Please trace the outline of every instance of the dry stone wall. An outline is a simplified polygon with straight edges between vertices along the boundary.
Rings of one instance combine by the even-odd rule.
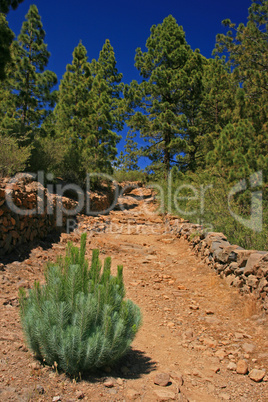
[[[268,314],[268,251],[246,250],[239,246],[230,244],[223,233],[210,232],[205,233],[200,225],[194,224],[187,222],[182,222],[177,225],[176,231],[179,237],[183,237],[189,241],[196,254],[201,257],[204,261],[232,286],[238,288],[242,294],[253,294],[256,298],[260,300],[264,309]]]
[[[50,232],[56,228],[56,203],[59,210],[63,206],[67,211],[76,208],[77,202],[68,198],[51,195],[39,182],[33,181],[32,177],[30,176],[22,179],[17,179],[12,185],[8,179],[2,179],[0,182],[0,256],[10,253],[18,246],[32,241],[37,238],[42,239]],[[36,212],[25,214],[16,213],[23,210],[34,211],[39,202],[40,209],[42,209],[40,213]],[[60,229],[65,226],[67,217],[64,213],[62,219],[62,224]],[[6,196],[8,193],[10,201],[8,203]],[[42,199],[39,198],[42,193]]]

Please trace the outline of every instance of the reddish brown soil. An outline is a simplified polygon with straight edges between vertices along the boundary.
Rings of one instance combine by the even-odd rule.
[[[268,327],[267,316],[259,309],[254,300],[240,295],[230,287],[193,254],[187,242],[170,232],[162,217],[152,212],[156,206],[150,198],[145,202],[139,199],[136,189],[123,200],[127,210],[112,211],[109,215],[95,218],[80,216],[79,228],[71,234],[62,234],[59,242],[54,243],[40,242],[39,246],[32,249],[27,259],[13,255],[0,271],[0,323],[0,401],[75,401],[81,399],[88,401],[127,401],[134,400],[147,402],[167,400],[204,402],[228,400],[245,402],[268,401]],[[117,264],[124,264],[124,279],[128,298],[140,306],[143,316],[143,324],[132,345],[132,350],[114,367],[109,367],[80,381],[75,381],[49,367],[40,365],[25,345],[19,319],[18,290],[20,286],[31,287],[36,279],[43,282],[44,266],[48,260],[55,260],[57,255],[64,254],[67,239],[79,243],[80,233],[88,231],[88,243],[87,254],[90,259],[92,248],[99,248],[101,258],[112,256],[112,269],[115,274]],[[261,382],[255,382],[247,375],[238,374],[234,366],[241,358],[247,362],[249,372],[253,369],[266,369],[266,375]],[[154,380],[157,373],[168,373],[171,381],[165,386],[155,385]],[[143,196],[150,197],[150,190],[143,190]]]

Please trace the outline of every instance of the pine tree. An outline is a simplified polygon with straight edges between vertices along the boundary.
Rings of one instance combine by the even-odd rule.
[[[126,137],[126,143],[124,147],[125,151],[124,160],[124,167],[126,171],[128,171],[139,170],[138,161],[140,152],[138,148],[138,143],[134,141],[135,137],[136,137],[134,133],[129,132]]]
[[[92,167],[96,163],[95,158],[96,137],[91,128],[90,119],[90,115],[92,112],[92,107],[89,96],[92,86],[92,78],[88,61],[86,48],[80,42],[74,50],[72,64],[68,64],[60,85],[58,102],[55,109],[56,129],[57,137],[61,138],[63,147],[65,147],[65,161],[63,170],[66,179],[84,181],[86,176],[86,173],[92,171]]]
[[[2,13],[7,14],[10,10],[11,7],[14,11],[18,6],[18,5],[24,1],[25,0],[0,0],[0,13]]]
[[[223,52],[227,52],[228,56],[228,63],[233,69],[233,77],[237,84],[243,87],[236,90],[235,101],[235,107],[232,113],[233,117],[231,123],[222,134],[218,142],[224,142],[226,134],[229,139],[229,133],[232,133],[229,147],[234,159],[240,162],[239,172],[245,170],[243,166],[248,167],[246,171],[262,170],[265,177],[268,173],[267,153],[268,139],[268,128],[267,124],[268,104],[268,75],[267,71],[268,65],[268,36],[267,32],[268,18],[268,0],[258,0],[252,2],[249,12],[248,21],[247,25],[241,24],[237,27],[229,19],[222,22],[231,29],[225,35],[221,34],[217,36],[217,40],[215,52],[219,53]],[[242,141],[246,143],[233,149]],[[231,177],[235,171],[231,169],[230,173]],[[218,143],[215,148],[219,148],[220,144]],[[235,167],[237,172],[238,166]]]
[[[116,146],[121,137],[116,132],[123,130],[124,116],[124,112],[122,96],[123,85],[122,81],[122,74],[118,73],[114,51],[109,40],[106,40],[99,55],[98,61],[92,59],[91,66],[91,72],[93,77],[92,86],[90,93],[90,100],[92,108],[89,118],[92,131],[96,139],[95,150],[96,161],[95,168],[98,172],[112,173],[112,163],[115,159],[117,152]]]
[[[219,137],[221,131],[226,125],[235,120],[236,100],[236,94],[238,87],[230,71],[223,58],[217,57],[213,59],[209,59],[204,63],[203,84],[202,100],[199,107],[199,123],[203,135],[199,139],[199,151],[201,156],[202,156],[198,162],[199,167],[205,168],[207,153],[214,149],[215,143]]]
[[[17,122],[14,132],[19,139],[24,139],[27,137],[33,139],[41,124],[49,112],[49,108],[54,105],[54,94],[50,92],[57,81],[55,73],[45,69],[48,63],[50,54],[47,49],[47,45],[44,42],[45,35],[38,10],[36,6],[32,5],[29,9],[22,27],[18,40],[13,42],[11,49],[13,61],[13,65],[8,78],[15,102],[14,106],[16,113],[15,117]],[[14,127],[14,121],[11,119],[9,127]]]
[[[195,121],[197,116],[198,106],[202,92],[202,79],[203,59],[198,50],[193,52],[186,41],[184,32],[182,27],[177,25],[176,20],[170,15],[158,26],[152,25],[151,34],[146,43],[147,52],[143,52],[139,47],[136,52],[135,64],[144,80],[139,86],[137,82],[132,82],[130,87],[126,88],[126,95],[130,104],[134,105],[140,109],[130,117],[128,123],[131,129],[139,131],[142,137],[148,144],[145,155],[151,159],[152,163],[151,167],[155,171],[164,169],[166,177],[174,161],[184,168],[195,169],[196,138],[199,134]],[[183,152],[186,157],[176,160],[176,156]]]
[[[11,61],[10,48],[12,42],[15,35],[14,34],[10,28],[8,27],[8,23],[4,14],[0,13],[0,81],[4,80],[6,78],[6,74],[5,70],[6,64],[10,62]]]
[[[135,137],[136,137],[134,133],[128,132],[127,136],[126,137],[126,142],[124,146],[125,153],[121,151],[116,164],[120,169],[126,172],[132,171],[139,170],[138,161],[140,153],[140,151],[138,148],[138,143],[134,141]]]
[[[50,365],[56,365],[70,375],[77,376],[97,368],[113,364],[127,352],[141,324],[141,316],[140,309],[129,300],[124,300],[125,293],[123,279],[123,267],[118,265],[116,277],[111,275],[111,258],[107,257],[104,262],[103,271],[98,250],[93,250],[90,270],[88,267],[88,263],[85,259],[86,245],[86,233],[81,236],[81,245],[80,249],[69,242],[65,258],[59,258],[57,262],[48,264],[46,275],[46,284],[42,286],[38,283],[29,292],[28,298],[25,291],[20,288],[20,308],[22,324],[28,345],[39,359]]]

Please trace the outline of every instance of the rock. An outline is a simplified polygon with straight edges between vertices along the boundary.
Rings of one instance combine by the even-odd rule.
[[[255,349],[255,345],[253,344],[248,343],[244,343],[242,346],[242,347],[246,354],[247,353],[252,353]]]
[[[224,400],[230,400],[231,398],[231,396],[229,394],[225,393],[221,393],[220,395],[219,393],[219,397]]]
[[[242,359],[240,360],[239,360],[237,364],[236,371],[238,374],[242,374],[244,375],[248,373],[248,366],[246,361]]]
[[[192,372],[193,375],[201,378],[202,377],[202,373],[199,371],[201,370],[199,370],[195,368],[194,368]]]
[[[55,396],[54,398],[53,396],[52,402],[58,402],[62,400],[61,397],[62,396]]]
[[[37,391],[40,395],[45,393],[45,391],[43,387],[44,386],[38,385],[37,384],[36,389]]]
[[[213,315],[214,313],[215,312],[209,309],[206,309],[205,312],[207,315]]]
[[[225,350],[219,349],[221,350],[217,350],[215,354],[215,356],[216,356],[221,360],[223,360],[225,358],[226,354]]]
[[[234,362],[230,362],[227,367],[227,369],[232,371],[236,371],[237,366]]]
[[[154,383],[157,385],[163,386],[167,386],[170,380],[170,375],[167,373],[159,373],[155,375],[154,379]]]
[[[139,398],[140,394],[139,392],[134,389],[128,389],[126,392],[127,399],[128,398],[132,400],[136,400],[135,399]]]
[[[195,310],[193,311],[199,310],[199,306],[194,304],[192,304],[188,307],[192,310]]]
[[[80,390],[76,391],[76,398],[79,399],[84,399],[85,395],[83,392],[84,391],[78,391]]]
[[[122,386],[124,383],[123,379],[119,378],[118,377],[116,381],[118,385]]]
[[[257,277],[253,275],[249,275],[246,282],[248,286],[249,286],[255,289],[256,288],[257,288],[259,281]]]
[[[39,370],[41,368],[41,364],[39,362],[36,362],[29,364],[29,367],[34,370]]]
[[[252,369],[249,373],[249,375],[248,375],[250,379],[256,382],[260,382],[264,377],[265,375],[265,371],[263,370],[256,369]]]
[[[214,364],[210,366],[210,370],[211,370],[215,373],[219,373],[220,371],[220,366],[216,364]]]
[[[114,387],[114,382],[112,378],[108,378],[103,382],[105,383],[103,383],[105,387],[110,388]]]
[[[258,286],[258,290],[257,288],[258,293],[261,293],[266,286],[267,286],[268,282],[265,278],[262,278],[259,283]]]
[[[228,285],[231,286],[235,278],[236,278],[234,274],[230,274],[232,275],[228,275],[225,279]]]
[[[263,256],[262,254],[258,253],[252,253],[249,257],[246,264],[244,272],[244,275],[249,276],[247,275],[255,274],[257,269],[255,266],[260,260]]]
[[[208,346],[212,348],[215,348],[217,345],[217,341],[213,339],[209,338],[204,338],[203,340],[203,344]]]
[[[154,392],[158,399],[158,401],[162,401],[175,400],[176,398],[176,394],[174,392],[163,390],[154,390]],[[152,400],[154,400],[153,398]]]
[[[175,371],[171,371],[170,373],[170,377],[175,380],[178,384],[178,386],[182,386],[184,382],[183,377],[181,373],[176,371],[175,373]]]
[[[183,338],[188,339],[194,338],[193,337],[193,331],[192,330],[188,330],[184,332],[183,337]]]

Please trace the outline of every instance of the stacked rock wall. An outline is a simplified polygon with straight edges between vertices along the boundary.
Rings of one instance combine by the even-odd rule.
[[[68,198],[55,196],[48,193],[47,189],[43,187],[40,183],[36,182],[30,176],[16,180],[12,185],[7,178],[0,181],[0,256],[10,253],[19,245],[30,242],[37,238],[42,239],[50,232],[55,229],[57,225],[56,220],[56,203],[59,210],[61,206],[68,210],[75,209],[77,202]],[[63,213],[62,220],[62,228],[66,223],[67,217]],[[27,209],[30,213],[18,213]],[[40,211],[34,211],[39,204]]]
[[[224,234],[212,232],[204,233],[200,225],[187,223],[179,223],[177,229],[178,237],[183,237],[189,241],[195,252],[198,255],[213,269],[232,286],[236,287],[243,293],[247,294],[251,293],[262,302],[264,308],[268,314],[268,251],[246,250],[239,246],[230,244]]]

